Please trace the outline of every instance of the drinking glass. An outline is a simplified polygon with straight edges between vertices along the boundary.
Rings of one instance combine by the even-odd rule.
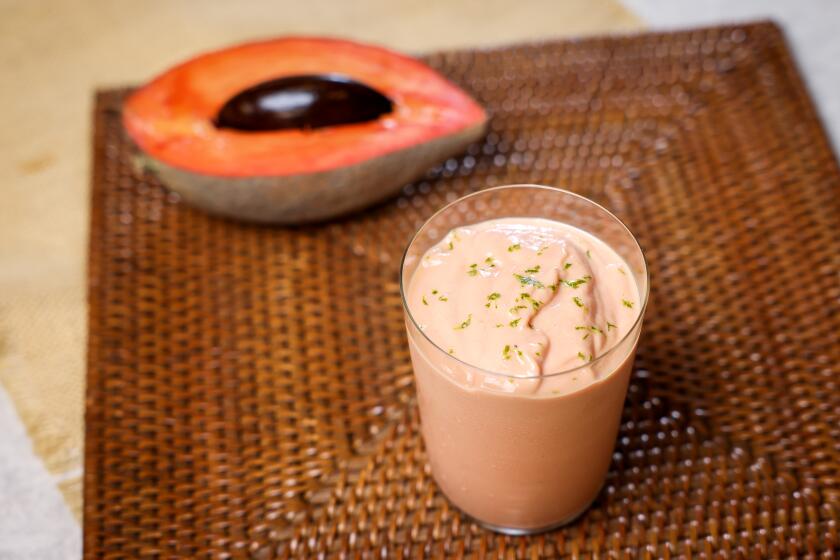
[[[400,284],[424,440],[433,475],[441,490],[455,506],[488,528],[510,534],[526,534],[547,530],[566,524],[584,512],[597,496],[608,472],[649,292],[648,269],[640,246],[626,226],[605,208],[572,192],[539,185],[512,185],[481,190],[453,202],[434,214],[415,234],[402,257]],[[574,375],[585,370],[594,381],[568,394],[514,393],[505,390],[508,375],[489,371],[458,359],[426,336],[415,321],[405,296],[413,274],[426,251],[453,229],[494,218],[548,218],[580,229],[602,240],[625,261],[627,270],[635,279],[639,294],[638,318],[623,338],[592,361],[571,370],[541,373],[533,382],[552,376]]]

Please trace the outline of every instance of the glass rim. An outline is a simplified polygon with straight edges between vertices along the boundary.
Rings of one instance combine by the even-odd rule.
[[[523,183],[497,186],[479,190],[461,197],[445,205],[425,220],[412,236],[405,248],[400,262],[399,281],[400,293],[403,309],[413,325],[432,346],[448,358],[484,374],[517,380],[540,379],[575,373],[592,367],[615,351],[627,341],[642,322],[648,301],[650,289],[650,276],[646,256],[636,237],[625,223],[602,205],[584,196],[561,188],[543,185]],[[638,315],[631,327],[622,337],[605,352],[593,360],[579,366],[552,373],[523,376],[489,370],[468,362],[448,353],[422,330],[412,314],[406,298],[404,267],[409,250],[417,239],[421,231],[435,218],[452,207],[468,199],[493,191],[525,188],[542,190],[571,196],[592,205],[617,222],[630,237],[641,255],[644,269],[645,287]],[[599,239],[600,237],[591,232],[587,232]],[[409,331],[408,336],[413,336]]]

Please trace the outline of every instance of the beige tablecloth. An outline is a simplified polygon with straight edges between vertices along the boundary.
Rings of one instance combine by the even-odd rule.
[[[291,33],[321,33],[371,41],[412,52],[441,48],[489,45],[532,39],[637,29],[639,21],[613,0],[403,0],[248,2],[147,0],[142,2],[19,0],[4,4],[0,36],[0,104],[3,125],[0,129],[0,284],[0,385],[9,393],[33,445],[76,516],[80,516],[83,431],[84,359],[86,325],[85,271],[88,218],[89,144],[92,93],[98,87],[138,83],[195,52],[249,39]]]

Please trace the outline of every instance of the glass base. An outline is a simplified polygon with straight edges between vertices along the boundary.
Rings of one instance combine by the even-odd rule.
[[[558,522],[545,526],[537,528],[522,528],[501,526],[485,522],[467,513],[459,507],[439,488],[441,492],[447,500],[452,505],[466,517],[482,527],[495,532],[512,536],[524,536],[537,534],[554,530],[574,522],[588,510],[600,494],[601,488],[594,498],[578,511],[572,515]]]
[[[574,514],[556,523],[551,524],[547,526],[536,528],[520,528],[500,526],[485,522],[470,516],[476,523],[485,528],[493,531],[499,533],[512,536],[519,536],[532,535],[550,531],[572,523],[587,511],[594,501],[594,499],[580,510]]]

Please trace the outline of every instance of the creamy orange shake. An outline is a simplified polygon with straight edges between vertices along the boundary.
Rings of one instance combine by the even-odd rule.
[[[444,493],[463,510],[484,523],[509,530],[539,530],[568,521],[583,511],[596,496],[608,469],[633,358],[635,338],[620,353],[612,351],[636,325],[642,306],[636,280],[627,263],[607,243],[571,225],[542,218],[500,218],[454,228],[424,253],[406,284],[405,299],[410,313],[409,334],[424,436],[434,476]]]

